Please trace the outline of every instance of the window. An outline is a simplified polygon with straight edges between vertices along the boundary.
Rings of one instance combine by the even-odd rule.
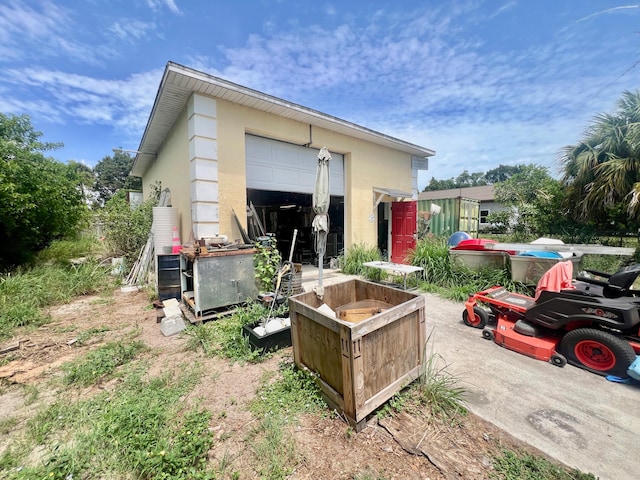
[[[480,210],[480,224],[487,224],[489,223],[487,219],[488,216],[490,212],[488,209],[482,209],[484,210]]]

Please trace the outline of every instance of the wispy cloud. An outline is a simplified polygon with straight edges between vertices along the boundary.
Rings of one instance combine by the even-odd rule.
[[[92,124],[108,123],[123,132],[129,132],[137,137],[143,129],[154,99],[149,90],[149,85],[157,86],[162,75],[161,69],[134,75],[122,80],[103,80],[81,75],[42,69],[22,69],[18,70],[9,70],[7,74],[17,87],[24,85],[39,89],[43,94],[37,106],[32,105],[30,110],[45,114],[55,109],[56,115],[49,121],[65,122],[69,117],[80,123]],[[27,105],[7,104],[5,111],[14,111]]]
[[[151,32],[155,31],[157,25],[153,22],[147,22],[134,19],[122,18],[110,26],[107,30],[119,39],[133,43],[148,37]]]
[[[158,10],[163,6],[167,7],[169,10],[175,14],[183,14],[177,6],[174,0],[147,0],[147,5],[154,10]]]
[[[633,4],[635,5],[630,5],[614,7],[597,12],[576,20],[576,23],[585,21],[594,17],[607,14],[616,13],[627,10],[640,8],[640,4]]]

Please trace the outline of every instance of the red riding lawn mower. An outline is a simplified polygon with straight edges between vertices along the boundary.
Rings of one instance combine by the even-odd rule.
[[[556,291],[542,289],[539,282],[536,298],[510,292],[498,285],[470,296],[462,315],[464,323],[472,327],[483,329],[483,337],[494,341],[499,345],[537,359],[550,362],[561,367],[568,363],[600,375],[617,377],[623,379],[628,377],[627,371],[640,352],[640,290],[634,290],[633,285],[640,272],[640,263],[630,266],[611,274],[590,270],[586,272],[600,278],[578,277],[571,283],[571,262],[558,262],[548,273],[564,264],[565,272],[569,271],[569,288],[561,288]]]

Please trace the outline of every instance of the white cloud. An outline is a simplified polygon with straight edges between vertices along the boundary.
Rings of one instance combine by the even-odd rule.
[[[160,9],[164,4],[169,10],[175,14],[183,14],[177,6],[174,0],[147,0],[147,5],[154,10]]]
[[[154,31],[157,25],[153,22],[146,22],[138,20],[126,18],[122,18],[108,28],[108,31],[120,39],[131,43],[148,37],[149,33]]]
[[[12,112],[33,111],[45,116],[49,121],[62,123],[71,118],[76,122],[83,124],[101,124],[110,126],[121,132],[138,138],[144,128],[154,100],[153,95],[162,75],[161,69],[133,75],[123,80],[109,80],[45,69],[28,69],[13,69],[8,71],[9,78],[16,84],[28,85],[40,92],[41,97],[37,105],[26,102],[0,102],[0,111]]]

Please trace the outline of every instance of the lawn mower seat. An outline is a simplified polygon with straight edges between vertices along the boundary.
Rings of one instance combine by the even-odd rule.
[[[573,271],[573,264],[570,260],[558,262],[545,272],[538,282],[536,289],[534,300],[537,301],[543,291],[559,292],[566,289],[571,289],[575,288],[572,283]]]
[[[623,268],[612,274],[601,272],[594,270],[584,270],[587,272],[603,279],[605,280],[582,276],[577,276],[575,280],[602,288],[602,296],[606,298],[619,298],[625,296],[632,296],[639,295],[640,291],[632,289],[634,283],[640,273],[640,263]]]

